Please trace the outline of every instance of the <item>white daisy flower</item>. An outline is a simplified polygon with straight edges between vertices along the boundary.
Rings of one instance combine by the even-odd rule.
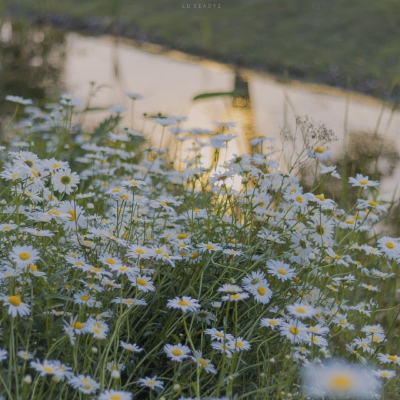
[[[168,344],[165,344],[163,348],[168,358],[169,358],[173,361],[181,362],[183,359],[188,358],[190,353],[190,349],[186,346],[181,344],[172,345]]]
[[[356,174],[356,178],[351,177],[348,179],[348,183],[352,184],[353,187],[360,187],[364,189],[368,187],[377,188],[375,187],[379,186],[379,182],[370,180],[368,176],[364,176],[360,174]]]
[[[264,318],[260,320],[260,325],[264,327],[270,328],[274,331],[275,327],[279,327],[280,325],[283,321],[281,318],[271,318],[273,319],[268,318]]]
[[[132,286],[137,287],[138,290],[144,292],[144,293],[151,292],[155,290],[155,287],[153,283],[149,277],[143,276],[128,276],[129,281],[132,283]]]
[[[143,349],[137,345],[135,344],[128,343],[121,341],[120,342],[120,346],[124,349],[130,352],[135,353],[139,353],[143,351]]]
[[[133,398],[132,393],[123,391],[111,390],[106,390],[106,391],[100,394],[98,398],[98,400],[132,400]]]
[[[379,353],[377,356],[377,357],[381,364],[387,363],[392,364],[396,364],[400,365],[400,357],[396,355],[385,354]]]
[[[18,267],[22,267],[26,266],[30,264],[34,264],[39,258],[39,252],[31,246],[30,246],[24,245],[26,246],[14,246],[10,254],[10,258],[17,266]]]
[[[201,351],[195,351],[194,353],[194,357],[191,357],[192,360],[197,363],[197,366],[204,369],[207,373],[216,374],[217,371],[216,370],[213,364],[212,365],[209,359],[207,359],[203,358],[202,353]]]
[[[311,317],[316,314],[317,311],[312,306],[305,304],[299,303],[295,303],[286,307],[287,311],[295,317],[298,318],[307,318]]]
[[[229,342],[234,350],[237,351],[249,350],[251,347],[250,343],[239,336],[233,340]]]
[[[189,311],[194,311],[199,310],[201,306],[198,303],[198,301],[199,300],[184,296],[180,298],[179,297],[173,298],[175,299],[168,300],[167,305],[168,308],[172,308],[179,309],[184,312]]]
[[[68,382],[69,385],[83,393],[88,394],[94,393],[100,388],[100,384],[98,383],[88,375],[79,375],[79,376],[71,378]]]
[[[77,187],[80,181],[79,175],[72,171],[68,168],[64,169],[58,169],[52,176],[52,183],[55,191],[60,191],[58,192],[69,194],[73,192]]]
[[[307,329],[306,325],[297,320],[292,319],[287,322],[282,322],[279,327],[281,335],[285,337],[291,341],[293,343],[299,343],[307,339],[307,332],[306,334]]]
[[[139,385],[143,387],[147,387],[154,390],[156,388],[160,388],[161,390],[164,386],[164,384],[162,381],[158,380],[156,375],[150,378],[151,377],[148,377],[142,378],[138,380]]]
[[[204,331],[205,334],[210,335],[212,340],[215,340],[223,342],[233,341],[234,339],[233,335],[218,330],[214,328],[209,328]]]
[[[268,260],[266,264],[267,270],[270,274],[276,277],[283,282],[292,279],[295,275],[295,270],[291,269],[289,265],[279,260]]]
[[[13,295],[11,296],[6,296],[2,298],[3,302],[6,307],[8,307],[8,314],[15,318],[18,315],[22,317],[22,316],[29,315],[30,313],[30,309],[29,305],[21,301],[20,297],[18,296]]]

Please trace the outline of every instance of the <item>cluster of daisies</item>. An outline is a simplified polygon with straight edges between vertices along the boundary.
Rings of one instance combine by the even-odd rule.
[[[220,163],[224,150],[235,137],[233,122],[217,123],[215,130],[186,128],[186,117],[176,116],[151,118],[145,125],[161,142],[153,147],[144,139],[147,131],[120,126],[122,109],[113,109],[114,115],[92,132],[73,125],[75,99],[65,95],[60,102],[40,109],[13,95],[8,99],[26,107],[24,117],[10,125],[10,143],[0,148],[0,250],[1,350],[0,395],[33,399],[97,398],[101,400],[122,400],[153,397],[161,399],[252,398],[322,396],[379,398],[383,390],[389,390],[400,361],[394,342],[396,275],[400,257],[400,240],[388,236],[372,239],[368,234],[387,210],[377,199],[378,183],[361,174],[349,179],[349,190],[359,193],[357,202],[348,213],[317,189],[305,192],[296,176],[280,170],[277,153],[263,149],[265,139],[256,139],[261,153],[237,156]],[[327,183],[340,177],[335,167],[320,164],[328,150],[318,145],[304,149],[304,157],[317,164],[318,182]],[[344,366],[335,360],[340,356],[349,362]],[[137,94],[128,93],[133,102],[141,99]],[[215,156],[210,158],[203,155],[208,148]]]

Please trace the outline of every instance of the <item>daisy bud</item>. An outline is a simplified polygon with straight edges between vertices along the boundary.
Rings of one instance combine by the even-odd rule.
[[[92,347],[91,351],[92,351],[93,354],[97,354],[98,350],[97,347]]]
[[[64,149],[68,149],[71,147],[67,144],[65,144],[64,147]]]
[[[88,203],[87,206],[88,209],[94,209],[94,205],[92,203]]]
[[[308,256],[309,260],[315,260],[315,258],[316,258],[314,253],[310,253]]]
[[[181,385],[178,383],[177,383],[173,385],[173,390],[176,392],[180,392],[181,390]]]
[[[61,381],[61,377],[57,375],[53,375],[52,380],[53,382],[57,383]]]
[[[23,383],[24,383],[28,385],[30,385],[32,383],[32,379],[31,375],[26,375],[23,379]]]
[[[111,373],[111,378],[114,379],[120,379],[120,372],[117,370],[113,370]]]
[[[4,206],[8,204],[7,203],[3,198],[0,202],[0,205]]]

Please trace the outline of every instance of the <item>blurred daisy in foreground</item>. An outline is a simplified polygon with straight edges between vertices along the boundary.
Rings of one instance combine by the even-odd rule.
[[[128,392],[113,390],[108,390],[98,396],[98,400],[132,400],[132,394]]]
[[[364,366],[350,365],[340,362],[335,362],[327,365],[315,364],[303,369],[303,389],[304,393],[312,398],[326,398],[326,397],[338,399],[346,398],[350,399],[369,399],[376,398],[377,392],[380,388],[380,383],[371,369]]]

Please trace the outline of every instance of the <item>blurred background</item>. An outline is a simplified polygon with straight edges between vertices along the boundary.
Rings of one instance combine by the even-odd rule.
[[[400,112],[398,108],[400,75],[400,2],[395,0],[210,0],[197,2],[189,0],[2,0],[0,7],[0,117],[5,119],[13,113],[14,105],[4,100],[10,94],[32,99],[38,107],[66,91],[82,100],[85,113],[84,125],[93,126],[110,113],[109,108],[117,105],[126,109],[125,124],[139,130],[144,124],[143,113],[189,116],[185,128],[213,129],[215,121],[236,121],[235,138],[229,149],[230,154],[253,151],[253,139],[269,137],[279,143],[281,130],[295,131],[296,115],[307,116],[323,123],[336,134],[339,140],[332,144],[334,162],[345,177],[359,173],[369,174],[371,178],[381,180],[381,195],[389,201],[397,196],[397,184],[400,180],[399,149]],[[126,91],[142,94],[143,100],[135,101],[135,114],[142,117],[132,120],[131,100],[125,95]]]

